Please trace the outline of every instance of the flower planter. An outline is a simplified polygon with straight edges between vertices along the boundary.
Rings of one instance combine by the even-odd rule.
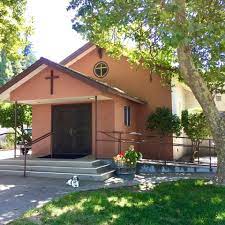
[[[134,146],[132,145],[130,146],[129,146],[128,150],[124,152],[121,152],[118,154],[113,158],[114,160],[115,165],[116,173],[117,176],[126,180],[133,180],[135,176],[136,170],[137,161],[141,159],[142,155],[140,152],[134,150]]]
[[[136,166],[133,166],[133,167],[124,163],[125,164],[121,164],[120,162],[119,166],[116,162],[115,166],[116,164],[116,175],[120,178],[121,178],[125,180],[133,180],[135,176],[136,170]]]

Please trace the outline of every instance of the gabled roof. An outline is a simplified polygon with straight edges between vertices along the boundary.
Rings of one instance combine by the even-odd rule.
[[[42,57],[21,73],[18,75],[14,77],[4,85],[0,87],[0,100],[2,95],[7,91],[11,91],[17,88],[20,81],[20,85],[26,82],[29,78],[27,78],[31,73],[40,68],[43,69],[47,67],[45,66],[49,66],[67,74],[86,83],[99,89],[105,92],[111,93],[125,98],[140,104],[145,104],[146,102],[137,97],[132,96],[127,93],[124,91],[114,86],[112,86],[106,83],[85,75],[79,72],[73,70],[69,68],[54,62]],[[37,71],[40,72],[40,70]]]
[[[93,43],[89,42],[85,44],[80,48],[78,49],[74,52],[61,61],[60,64],[65,65],[69,63],[75,59],[78,58],[80,58],[82,55],[83,54],[87,51],[95,48],[96,47]]]

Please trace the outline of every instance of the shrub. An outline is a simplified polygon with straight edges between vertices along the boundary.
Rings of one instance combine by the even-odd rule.
[[[26,132],[25,126],[30,127],[32,122],[32,111],[30,106],[26,105],[22,105],[18,104],[17,109],[17,131],[18,141],[22,139],[22,138],[28,141],[32,140]],[[14,105],[9,103],[1,103],[0,106],[0,123],[1,127],[8,128],[12,128],[15,132],[14,123],[14,114],[15,112]]]
[[[207,138],[211,136],[211,134],[210,129],[208,125],[205,117],[203,113],[202,112],[198,113],[190,113],[186,110],[184,110],[183,112],[182,110],[181,122],[183,129],[183,130],[190,139],[191,139],[193,148],[192,149],[192,161],[194,161],[195,156],[199,151],[199,147],[202,141]]]
[[[173,114],[171,110],[168,108],[164,107],[160,108],[159,107],[151,114],[150,114],[147,120],[147,129],[155,131],[162,136],[168,135],[175,134],[178,136],[180,135],[181,127],[181,123],[180,119],[177,115]]]
[[[2,140],[0,144],[0,148],[5,149],[12,149],[14,146],[14,138],[15,140],[14,134],[7,134],[4,139],[5,140]]]
[[[187,136],[194,142],[200,142],[204,139],[208,138],[211,134],[209,126],[207,124],[206,118],[202,112],[200,113],[188,113],[187,109],[186,111],[185,109],[183,112],[182,110],[181,122],[183,129]]]

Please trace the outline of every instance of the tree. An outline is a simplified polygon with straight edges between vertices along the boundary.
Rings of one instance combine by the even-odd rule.
[[[189,86],[202,108],[208,124],[209,124],[216,146],[218,158],[216,182],[222,182],[225,178],[225,121],[222,119],[213,99],[214,92],[223,92],[225,79],[225,13],[225,2],[220,0],[213,0],[209,1],[199,0],[155,0],[151,1],[147,0],[79,0],[71,0],[69,5],[68,10],[74,10],[73,28],[80,33],[86,38],[105,49],[111,54],[118,57],[124,55],[128,57],[129,61],[139,64],[150,70],[150,73],[158,73],[165,81],[170,82],[172,78],[176,76]]]
[[[178,136],[180,135],[181,127],[181,125],[180,120],[178,116],[174,115],[170,109],[165,107],[159,108],[159,107],[151,114],[150,114],[147,120],[147,129],[149,129],[155,131],[161,136],[163,136],[175,134]]]
[[[18,57],[19,51],[21,50],[21,46],[25,46],[27,41],[26,36],[32,32],[32,30],[30,26],[26,24],[25,14],[27,1],[25,0],[19,0],[21,1],[13,0],[2,0],[0,3],[0,13],[1,17],[0,24],[0,49],[5,51],[5,53],[11,57]]]
[[[211,136],[211,133],[204,114],[202,112],[200,113],[189,113],[188,110],[184,110],[183,112],[182,110],[181,122],[183,129],[187,136],[191,139],[193,147],[192,152],[192,159],[193,161],[197,152],[198,154],[200,145],[201,144],[203,140]]]
[[[32,121],[32,114],[31,107],[27,105],[18,105],[17,108],[17,130],[19,137],[23,137],[25,140],[29,141],[31,140],[29,136],[25,131],[25,126],[30,126]],[[13,128],[15,132],[14,116],[15,114],[15,109],[13,104],[7,103],[2,103],[0,106],[0,125],[5,128]]]
[[[31,44],[28,44],[20,54],[20,58],[11,59],[8,57],[7,56],[3,50],[2,51],[0,54],[0,86],[7,82],[11,77],[16,75],[20,73],[25,69],[36,61],[36,58],[32,50]]]
[[[14,0],[2,0],[0,3],[0,85],[7,81],[9,78],[24,69],[22,65],[24,60],[29,61],[27,56],[24,51],[29,45],[29,37],[32,33],[32,28],[31,24],[26,22],[25,16],[26,6],[27,1],[25,0],[18,1]]]

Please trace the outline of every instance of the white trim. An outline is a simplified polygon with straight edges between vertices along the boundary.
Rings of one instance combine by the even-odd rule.
[[[96,46],[95,45],[89,48],[81,54],[80,54],[76,57],[64,65],[65,66],[69,67],[70,66],[82,58],[95,49],[96,49]]]
[[[28,75],[26,76],[22,79],[17,82],[9,88],[5,90],[1,95],[0,93],[0,101],[9,101],[10,99],[10,93],[17,88],[26,82],[33,77],[38,73],[45,69],[48,66],[44,64],[42,64]]]
[[[79,96],[77,97],[71,97],[61,98],[47,99],[43,99],[27,100],[23,100],[17,102],[19,103],[32,105],[45,104],[55,104],[64,103],[81,102],[90,102],[94,101],[94,96]],[[99,95],[98,98],[98,100],[110,100],[111,98],[101,95]]]

